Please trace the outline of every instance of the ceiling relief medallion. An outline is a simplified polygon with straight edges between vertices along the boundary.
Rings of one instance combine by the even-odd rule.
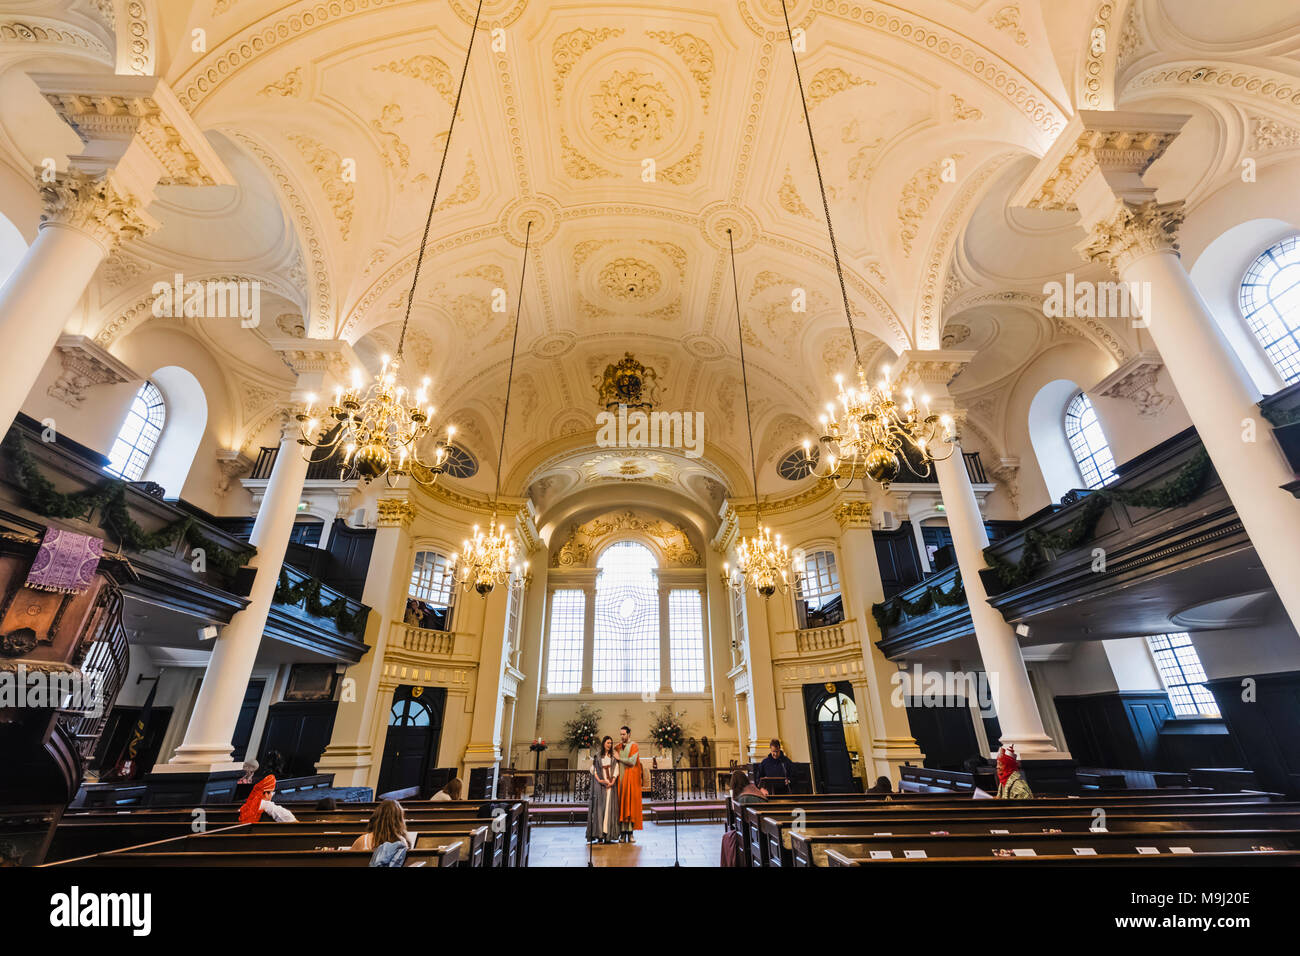
[[[677,480],[678,468],[663,455],[653,453],[639,454],[625,452],[620,454],[609,454],[601,455],[583,462],[580,468],[583,482],[589,484],[605,481],[619,481],[623,482],[646,481],[662,484],[671,484]]]
[[[527,5],[527,0],[483,0],[480,14],[477,0],[449,0],[449,6],[467,26],[475,23],[477,14],[478,30],[486,32],[497,26],[505,27],[514,23],[523,13]]]
[[[552,61],[554,69],[554,88],[557,102],[561,100],[565,83],[570,73],[582,56],[599,44],[609,39],[621,36],[624,31],[620,28],[601,28],[593,30],[580,28],[560,34],[552,43]]]
[[[576,343],[576,337],[572,332],[563,331],[544,336],[535,343],[532,350],[536,356],[549,359],[557,359],[571,353]]]
[[[750,29],[761,38],[786,42],[786,21],[781,0],[741,0],[739,7],[741,13]],[[807,30],[815,15],[813,0],[787,0],[789,11],[789,22],[792,27]]]
[[[863,85],[875,87],[876,82],[852,74],[840,67],[830,67],[818,71],[809,82],[807,98],[810,111],[838,93]]]
[[[601,138],[607,146],[629,153],[656,146],[672,134],[677,110],[673,100],[661,82],[651,74],[632,69],[625,71],[617,70],[599,85],[591,100],[592,132]]]
[[[658,372],[635,359],[630,351],[620,361],[607,365],[603,373],[597,377],[594,383],[599,406],[611,411],[619,406],[651,410],[661,397],[658,381]]]
[[[708,112],[714,68],[714,56],[711,46],[703,39],[688,33],[676,33],[669,31],[647,31],[646,35],[670,47],[681,59],[697,83],[701,99],[701,106],[704,113]]]
[[[704,361],[711,361],[723,358],[726,354],[725,346],[718,339],[707,335],[697,334],[686,337],[682,343],[690,355]]]
[[[732,237],[737,253],[745,251],[752,247],[761,233],[761,229],[756,218],[747,210],[721,202],[715,202],[705,207],[700,216],[700,231],[705,238],[717,251],[728,251],[728,229],[732,230]]]
[[[601,269],[597,280],[601,291],[610,298],[622,303],[640,302],[658,295],[664,282],[658,270],[650,263],[630,257],[622,257],[609,262]]]
[[[341,177],[342,159],[338,153],[311,137],[300,133],[291,133],[288,138],[298,149],[301,156],[311,170],[325,195],[339,227],[340,234],[344,240],[349,239],[353,214],[354,185]]]
[[[499,220],[500,227],[509,241],[515,246],[523,247],[528,223],[532,222],[530,241],[531,247],[539,247],[553,237],[558,229],[559,207],[555,200],[548,196],[536,195],[517,199],[508,205]]]
[[[616,534],[631,532],[638,533],[648,538],[659,551],[667,564],[683,567],[699,567],[701,563],[699,555],[683,527],[675,523],[662,519],[642,517],[628,511],[616,515],[597,518],[580,525],[575,523],[570,528],[563,544],[556,552],[552,562],[554,567],[573,567],[586,565],[605,540]]]

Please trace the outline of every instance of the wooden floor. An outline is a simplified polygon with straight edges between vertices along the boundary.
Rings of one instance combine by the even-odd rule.
[[[658,825],[647,821],[643,830],[636,833],[636,844],[593,845],[591,855],[594,866],[625,867],[672,867],[674,860],[674,835],[672,825]],[[529,866],[535,867],[587,866],[588,852],[584,825],[548,825],[532,827]],[[678,830],[679,859],[683,867],[715,867],[719,865],[723,825],[715,823],[703,824],[681,824]]]

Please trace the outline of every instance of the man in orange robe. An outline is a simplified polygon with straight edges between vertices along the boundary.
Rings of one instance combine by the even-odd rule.
[[[631,740],[629,727],[625,726],[620,728],[620,747],[615,755],[622,768],[619,779],[619,822],[620,842],[634,842],[634,831],[643,829],[642,798],[642,772],[637,744]]]

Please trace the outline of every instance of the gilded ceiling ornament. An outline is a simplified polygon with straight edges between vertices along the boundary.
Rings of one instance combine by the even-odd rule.
[[[467,152],[465,170],[463,177],[460,183],[442,204],[444,208],[450,206],[462,205],[477,199],[480,194],[480,180],[472,154]]]
[[[658,373],[652,368],[646,366],[634,358],[631,352],[627,352],[619,362],[607,365],[603,373],[595,383],[599,405],[607,409],[612,409],[621,405],[649,410],[659,401]]]
[[[354,185],[344,180],[341,174],[342,159],[338,153],[311,137],[300,133],[291,133],[288,137],[297,147],[302,157],[314,174],[330,205],[344,240],[349,238],[353,213]]]
[[[677,33],[669,31],[647,31],[646,35],[670,47],[680,56],[697,83],[700,93],[703,112],[707,113],[711,91],[711,82],[714,70],[714,56],[711,46],[703,39],[688,33]]]
[[[300,95],[303,88],[301,67],[295,67],[287,73],[282,79],[272,82],[260,90],[260,94],[265,96],[274,95],[282,97],[296,97]]]
[[[605,540],[612,535],[630,532],[640,533],[650,539],[660,552],[666,563],[682,567],[700,567],[700,557],[683,527],[668,520],[640,516],[630,511],[610,516],[604,516],[571,526],[564,543],[558,550],[553,561],[553,566],[568,567],[585,565]]]
[[[1256,151],[1260,151],[1281,148],[1291,148],[1300,146],[1300,130],[1270,117],[1252,116],[1253,135],[1252,148]]]
[[[380,117],[370,121],[371,129],[379,140],[381,159],[387,168],[394,171],[400,188],[404,188],[405,175],[409,167],[410,150],[393,128],[404,120],[399,104],[392,102],[382,107]]]
[[[978,107],[968,105],[956,92],[951,94],[952,108],[952,116],[955,121],[978,120],[983,117],[983,112]]]
[[[436,56],[421,54],[374,67],[375,71],[392,73],[420,81],[436,90],[449,105],[455,105],[456,79],[447,64]]]
[[[573,255],[576,275],[581,267],[593,253],[610,244],[615,240],[605,239],[593,239],[580,241],[574,248]]]
[[[695,145],[689,153],[681,159],[659,172],[659,178],[675,185],[688,185],[694,183],[698,178],[702,165],[703,133],[701,133]]]
[[[680,278],[685,278],[688,258],[684,249],[675,243],[666,241],[650,240],[643,240],[644,244],[659,251],[669,259],[677,269]]]
[[[604,294],[617,301],[624,303],[644,300],[653,297],[661,291],[663,281],[658,269],[650,263],[633,257],[621,257],[611,261],[602,268],[597,278],[598,286]]]
[[[458,278],[477,278],[488,282],[496,286],[503,286],[506,281],[505,271],[499,266],[494,264],[484,264],[458,274]]]
[[[870,528],[871,522],[872,507],[870,501],[852,500],[840,502],[833,510],[833,516],[842,529],[857,528]]]
[[[670,132],[675,113],[673,101],[662,84],[650,74],[634,70],[615,72],[599,85],[597,92],[592,95],[593,132],[601,137],[607,145],[632,151],[661,142]]]
[[[810,79],[807,96],[809,109],[813,109],[836,94],[861,85],[874,86],[876,82],[852,74],[840,67],[829,67],[819,71]]]
[[[582,181],[611,177],[615,174],[587,157],[574,147],[562,129],[560,133],[561,153],[561,161],[565,173],[571,177]]]
[[[563,88],[569,74],[582,56],[596,45],[612,37],[621,36],[624,31],[620,28],[610,28],[606,27],[593,30],[580,28],[560,34],[552,43],[552,62],[555,70],[554,81],[555,94],[557,101],[561,99]]]
[[[1029,41],[1028,36],[1021,28],[1021,13],[1018,7],[1013,4],[1002,8],[991,17],[988,22],[997,29],[1007,33],[1016,43],[1022,46],[1027,46]]]
[[[948,157],[943,157],[920,169],[905,186],[898,203],[899,235],[904,254],[910,256],[913,242],[919,234],[919,224],[943,185],[942,172],[945,162],[949,160],[955,161],[964,158],[964,154],[956,153]]]
[[[795,215],[811,219],[815,219],[813,214],[800,197],[792,177],[791,169],[787,165],[783,181],[778,191],[778,199],[782,208]]]

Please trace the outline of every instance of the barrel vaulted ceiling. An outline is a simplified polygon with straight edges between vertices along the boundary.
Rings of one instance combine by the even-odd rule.
[[[627,350],[658,372],[663,408],[703,411],[716,480],[744,491],[747,459],[726,229],[733,230],[759,452],[768,463],[810,431],[832,373],[851,370],[851,353],[779,0],[719,0],[707,3],[485,1],[406,344],[408,370],[432,376],[440,416],[458,425],[489,476],[497,441],[526,222],[533,221],[505,472],[517,491],[594,436],[595,379]],[[209,136],[241,183],[226,196],[164,190],[161,231],[114,256],[101,275],[92,332],[109,347],[149,317],[138,306],[153,280],[175,268],[262,277],[274,318],[257,331],[195,331],[246,380],[288,387],[261,335],[347,338],[366,362],[395,348],[423,222],[441,155],[474,10],[473,0],[26,0],[9,0],[0,19],[3,89],[20,90],[26,69],[158,71]],[[1118,361],[1135,347],[1124,331],[1053,327],[1032,302],[1045,277],[1078,266],[1069,219],[1008,209],[1008,197],[1079,106],[1114,106],[1117,79],[1142,83],[1142,97],[1178,96],[1179,83],[1159,73],[1188,49],[1224,57],[1262,52],[1295,73],[1295,53],[1270,49],[1270,38],[1300,18],[1286,3],[1259,2],[1201,34],[1218,7],[1207,0],[907,0],[791,0],[791,19],[808,37],[801,65],[855,320],[869,365],[907,348],[976,347],[980,354],[963,387],[988,394],[1062,334],[1088,338]],[[5,111],[0,134],[9,166],[28,169],[56,131],[22,137],[20,112]],[[4,27],[23,20],[83,38],[19,40]],[[1089,42],[1100,24],[1112,41],[1099,56]],[[791,311],[792,290],[805,290],[807,312]],[[507,289],[508,309],[493,311],[493,291]],[[1222,127],[1228,106],[1197,120]]]

